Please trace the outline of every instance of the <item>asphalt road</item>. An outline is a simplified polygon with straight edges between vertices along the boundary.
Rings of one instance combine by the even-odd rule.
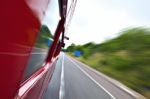
[[[53,76],[48,88],[44,96],[44,99],[136,99],[133,96],[122,90],[110,82],[108,81],[102,76],[94,72],[90,69],[85,66],[81,63],[77,61],[62,53],[61,53],[60,57],[57,63]]]

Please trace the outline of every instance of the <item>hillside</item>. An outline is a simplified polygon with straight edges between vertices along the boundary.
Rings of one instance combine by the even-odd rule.
[[[67,52],[71,53],[76,50],[77,50],[81,51],[82,55],[81,57],[78,57],[78,59],[85,63],[89,65],[93,68],[106,74],[120,81],[129,87],[133,89],[150,98],[150,50],[150,30],[145,28],[132,28],[121,32],[119,36],[113,39],[112,39],[100,44],[96,44],[92,42],[82,45],[77,45],[73,44],[67,48]]]
[[[37,41],[35,45],[37,46],[35,47],[44,48],[48,49],[50,44],[48,43],[50,43],[50,39],[54,38],[53,37],[49,29],[46,25],[42,25],[42,26],[39,32]]]

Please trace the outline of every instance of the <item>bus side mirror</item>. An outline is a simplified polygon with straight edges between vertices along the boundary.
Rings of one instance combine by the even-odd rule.
[[[63,37],[67,40],[69,40],[69,37],[65,37],[67,36]]]

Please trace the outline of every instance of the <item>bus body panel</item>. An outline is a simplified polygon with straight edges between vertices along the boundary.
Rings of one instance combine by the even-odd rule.
[[[35,45],[38,38],[40,29],[42,25],[42,21],[49,3],[51,7],[51,0],[2,0],[0,4],[0,14],[1,12],[0,21],[0,34],[1,32],[0,41],[0,67],[1,65],[0,74],[0,99],[41,99],[43,96],[43,94],[48,86],[48,84],[51,78],[58,58],[58,53],[59,55],[62,45],[61,47],[62,44],[57,48],[57,42],[62,41],[59,43],[65,43],[63,42],[64,38],[60,40],[60,35],[65,32],[65,28],[70,25],[65,26],[66,22],[65,23],[66,19],[67,9],[67,0],[58,0],[59,6],[60,21],[59,19],[58,21],[58,25],[57,27],[53,38],[54,40],[43,64],[40,64],[41,67],[39,68],[34,72],[29,75],[25,76],[26,70],[28,66],[30,59],[33,59],[32,56],[34,54]],[[72,0],[71,10],[69,10],[71,14],[68,19],[67,24],[70,21],[74,10],[73,4],[75,6],[76,0]]]
[[[28,59],[29,59],[32,48],[36,40],[38,31],[39,31],[41,25],[41,21],[48,5],[48,0],[2,0],[0,4],[0,14],[1,12],[0,21],[0,35],[1,33],[0,40],[0,63],[1,67],[0,72],[0,80],[1,78],[0,85],[0,99],[13,99],[18,91],[20,87],[22,77],[27,64]]]

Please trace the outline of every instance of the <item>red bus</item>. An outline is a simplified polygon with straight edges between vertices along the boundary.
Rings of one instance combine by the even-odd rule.
[[[1,33],[0,40],[0,67],[1,65],[0,74],[0,99],[41,99],[47,87],[53,73],[59,53],[61,49],[64,44],[65,32],[69,24],[73,14],[76,3],[76,0],[33,0],[2,0],[0,4],[0,33]],[[50,19],[54,12],[52,11],[54,6],[58,6],[59,10],[55,11],[59,15],[59,19],[55,19],[55,17],[48,22],[50,25],[53,24],[53,21],[56,21],[56,25],[53,29],[54,35],[51,35],[51,29],[47,25],[43,25],[43,19],[49,6],[52,10],[48,13],[50,13]]]

